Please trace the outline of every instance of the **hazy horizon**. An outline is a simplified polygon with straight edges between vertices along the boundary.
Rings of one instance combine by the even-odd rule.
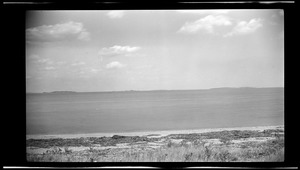
[[[284,87],[284,11],[279,9],[227,10],[116,10],[66,11],[62,10],[50,11],[27,11],[26,16],[26,93],[39,93],[57,91],[95,92],[116,91],[186,90],[231,87],[235,88],[244,87],[262,88],[267,87]]]
[[[284,88],[284,86],[282,87],[277,86],[263,87],[248,87],[244,86],[246,87],[216,87],[212,88],[198,89],[169,89],[171,90],[165,89],[159,89],[141,90],[126,90],[108,91],[109,90],[105,91],[75,91],[65,90],[53,91],[35,92],[26,92],[27,94],[34,93],[43,93],[60,92],[68,92],[85,93],[90,93],[107,92],[128,92],[132,91],[137,92],[157,91],[186,91],[201,90],[205,90],[222,89],[235,89],[252,88]]]

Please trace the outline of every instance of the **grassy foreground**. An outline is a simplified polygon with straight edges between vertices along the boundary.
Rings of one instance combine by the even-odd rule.
[[[120,136],[116,135],[112,137],[94,137],[70,139],[63,139],[59,138],[53,139],[27,139],[27,160],[30,162],[269,162],[284,161],[284,138],[283,129],[271,129],[262,131],[237,130],[189,134],[176,134],[160,137],[148,135],[149,136]]]

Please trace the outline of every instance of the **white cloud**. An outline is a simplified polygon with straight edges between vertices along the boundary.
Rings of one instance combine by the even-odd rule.
[[[46,59],[40,59],[36,60],[36,62],[42,64],[46,64],[50,65],[54,63],[53,61],[48,58],[44,58]]]
[[[179,30],[178,32],[181,33],[196,33],[201,30],[203,30],[207,32],[208,33],[214,33],[214,27],[217,26],[227,26],[232,25],[232,23],[230,19],[228,17],[220,15],[216,16],[212,15],[209,15],[205,17],[198,20],[194,22],[188,22],[183,25]]]
[[[38,41],[39,42],[50,42],[57,41],[72,40],[76,39],[86,41],[90,40],[90,33],[85,30],[87,29],[84,28],[82,23],[69,21],[71,22],[53,25],[45,25],[27,29],[26,32],[26,37],[27,41],[32,42]]]
[[[29,55],[28,58],[28,62],[30,62],[39,66],[43,66],[41,67],[48,66],[61,66],[66,64],[66,62],[64,61],[53,61],[52,59],[48,58],[43,58],[38,55],[34,54],[33,55]],[[75,63],[77,62],[73,63],[74,65],[79,64],[81,63]]]
[[[44,70],[55,70],[55,67],[49,66],[44,68],[46,69]]]
[[[243,21],[238,22],[236,26],[234,27],[232,31],[227,34],[224,35],[224,37],[226,37],[235,35],[246,34],[251,33],[255,31],[259,28],[262,27],[262,20],[260,19],[251,19],[249,22]]]
[[[108,48],[103,48],[100,50],[98,54],[102,56],[103,55],[118,55],[130,53],[138,51],[141,48],[139,47],[123,46],[116,45]]]
[[[117,61],[113,61],[115,62],[112,62],[106,65],[107,70],[108,69],[119,68],[125,67],[125,65]]]
[[[132,52],[136,51],[140,49],[140,47],[136,47],[124,46],[117,46],[117,45],[110,48],[114,50],[112,51],[118,52],[122,52],[120,53],[125,52]]]
[[[122,18],[124,15],[124,11],[110,11],[107,13],[107,17],[108,16],[113,19],[120,18]]]
[[[86,77],[88,77],[92,75],[93,74],[95,74],[99,72],[101,70],[96,68],[91,68],[83,67],[85,68],[81,68],[78,73],[85,76]]]

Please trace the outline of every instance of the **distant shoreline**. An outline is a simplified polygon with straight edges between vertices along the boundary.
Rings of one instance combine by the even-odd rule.
[[[75,91],[53,91],[51,92],[42,92],[45,93],[78,93]]]
[[[226,90],[243,89],[276,89],[280,88],[284,89],[284,87],[216,87],[216,88],[198,89],[172,89],[168,90],[166,89],[148,90],[132,90],[114,91],[85,91],[87,92],[81,91],[59,91],[41,92],[28,92],[25,94],[61,94],[86,93],[105,93],[122,92],[155,92],[172,91],[195,91],[218,90]]]
[[[172,134],[181,134],[196,133],[217,132],[222,131],[243,130],[247,130],[262,131],[267,129],[271,129],[284,128],[284,125],[274,125],[272,126],[260,126],[244,127],[240,127],[220,128],[207,128],[199,129],[179,130],[171,130],[151,131],[147,131],[129,132],[125,132],[97,133],[77,134],[49,134],[45,135],[39,134],[35,135],[26,135],[26,139],[46,139],[61,138],[66,139],[79,138],[84,137],[82,138],[89,137],[112,137],[113,135],[132,136],[142,136],[153,135],[159,137],[166,136]]]

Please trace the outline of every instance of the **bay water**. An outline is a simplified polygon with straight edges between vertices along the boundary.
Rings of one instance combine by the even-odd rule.
[[[180,130],[210,128],[223,128],[238,127],[263,126],[284,125],[284,88],[215,88],[217,89],[199,90],[173,90],[139,91],[105,92],[52,93],[26,94],[26,131],[28,135],[39,134],[76,134],[126,132],[172,130]]]

